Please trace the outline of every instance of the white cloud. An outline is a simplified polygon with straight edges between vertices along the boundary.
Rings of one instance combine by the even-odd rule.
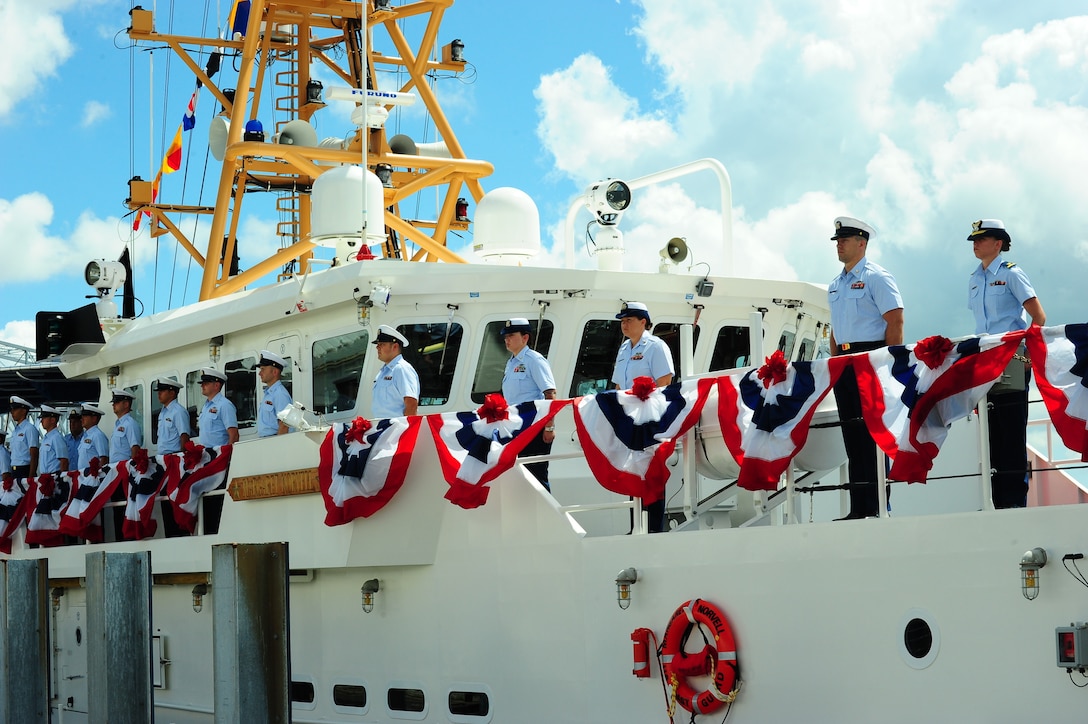
[[[0,331],[0,341],[24,347],[33,350],[36,344],[36,333],[35,322],[32,320],[15,320],[7,323]],[[31,361],[33,361],[33,355],[31,355]]]
[[[53,75],[58,67],[72,55],[73,47],[65,32],[60,13],[75,2],[24,2],[16,0],[8,0],[0,4],[0,66],[5,70],[0,75],[0,120],[10,115],[17,104],[37,92],[45,79]]]
[[[0,198],[0,246],[6,249],[21,249],[23,253],[7,255],[6,271],[11,279],[17,279],[21,282],[36,282],[83,270],[88,260],[96,258],[116,258],[125,244],[119,235],[124,225],[118,218],[99,219],[89,212],[81,213],[71,234],[66,238],[51,234],[49,228],[53,221],[54,209],[48,198],[40,193],[34,192],[17,197],[12,201]]]
[[[805,42],[802,52],[802,59],[807,73],[816,73],[829,69],[854,70],[856,59],[852,53],[840,43],[825,39],[809,38]]]
[[[83,115],[81,126],[86,128],[96,124],[98,121],[109,118],[113,113],[108,104],[93,100],[87,102],[84,106]]]
[[[623,174],[632,167],[632,159],[668,148],[675,141],[675,133],[668,121],[653,114],[641,114],[637,101],[620,90],[612,81],[608,70],[598,57],[583,53],[567,69],[543,76],[533,95],[537,98],[541,119],[537,132],[544,146],[554,155],[556,168],[579,181],[597,178],[601,168],[610,169],[610,173]]]

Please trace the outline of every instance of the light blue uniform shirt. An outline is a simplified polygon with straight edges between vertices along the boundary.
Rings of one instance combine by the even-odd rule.
[[[15,466],[30,465],[30,448],[39,448],[40,437],[38,429],[30,420],[29,416],[17,425],[9,436],[9,440],[11,464]]]
[[[161,455],[181,452],[181,434],[191,435],[190,421],[188,411],[175,399],[160,410],[157,429],[157,453]]]
[[[404,360],[402,354],[398,356],[382,367],[374,381],[372,396],[372,416],[376,419],[404,416],[404,397],[419,399],[420,392],[418,375],[412,366]]]
[[[292,398],[280,379],[265,389],[262,403],[258,412],[257,427],[259,437],[273,436],[277,434],[279,427],[278,412],[292,404]]]
[[[92,458],[101,457],[108,457],[110,444],[104,433],[96,425],[83,431],[78,453],[78,468],[81,470],[88,467]]]
[[[646,330],[638,342],[633,347],[629,339],[625,339],[618,352],[611,381],[624,390],[630,389],[635,378],[642,376],[650,377],[655,380],[667,374],[675,374],[670,351],[666,343]]]
[[[229,444],[227,429],[232,427],[237,428],[237,415],[235,406],[221,392],[205,402],[199,415],[198,422],[200,434],[200,443],[206,447],[214,447]]]
[[[507,363],[502,383],[502,394],[508,405],[515,405],[532,400],[544,399],[544,391],[557,389],[548,361],[540,354],[526,345],[517,355],[513,355]]]
[[[69,461],[69,469],[74,470],[78,461],[78,453],[82,435],[78,437],[74,436],[70,433],[62,435],[68,449],[67,457]]]
[[[833,334],[837,344],[885,341],[887,324],[882,315],[904,306],[893,276],[881,267],[863,257],[850,272],[843,271],[829,284],[828,293]]]
[[[0,474],[11,472],[11,466],[10,455],[6,446],[0,443]]]
[[[42,437],[39,455],[38,474],[53,473],[60,471],[60,458],[68,458],[68,449],[62,434],[55,428]],[[68,466],[72,466],[71,459]]]
[[[968,306],[975,317],[975,334],[995,334],[1025,329],[1029,326],[1025,318],[1023,303],[1037,296],[1024,271],[1011,262],[1005,262],[999,254],[986,269],[980,263],[971,276],[969,281]]]
[[[128,413],[116,421],[115,429],[110,439],[109,452],[109,461],[113,463],[130,459],[132,454],[131,447],[142,445],[142,431],[131,413]]]

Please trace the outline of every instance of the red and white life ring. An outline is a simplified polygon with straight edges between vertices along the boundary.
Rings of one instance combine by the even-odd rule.
[[[675,692],[675,701],[688,711],[697,714],[708,714],[733,701],[737,693],[734,687],[740,682],[735,640],[727,618],[716,606],[702,599],[692,599],[679,606],[670,619],[662,644],[661,655],[662,667],[668,684]],[[698,653],[686,653],[683,647],[690,634],[700,623],[713,633],[714,645],[707,645]],[[709,688],[698,693],[689,682],[689,677],[712,675],[713,680]]]

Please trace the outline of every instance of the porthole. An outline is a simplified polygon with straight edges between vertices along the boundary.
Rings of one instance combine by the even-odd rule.
[[[899,627],[899,648],[901,657],[908,666],[920,670],[928,667],[937,657],[940,644],[940,633],[935,621],[930,613],[922,609],[911,609],[904,614]]]

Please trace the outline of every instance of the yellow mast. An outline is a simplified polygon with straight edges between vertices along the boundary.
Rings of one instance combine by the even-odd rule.
[[[422,0],[406,5],[375,9],[375,0],[352,2],[333,0],[252,0],[246,33],[240,41],[156,33],[152,10],[133,10],[130,39],[168,45],[222,105],[230,120],[217,195],[214,207],[182,206],[151,200],[149,192],[130,189],[129,208],[150,215],[152,237],[169,234],[204,268],[199,299],[210,299],[237,291],[295,260],[301,273],[307,273],[315,244],[309,239],[310,219],[309,190],[317,177],[335,164],[356,164],[363,149],[360,134],[367,131],[367,167],[373,171],[379,163],[392,167],[391,185],[385,188],[386,228],[420,247],[411,259],[463,263],[463,259],[446,247],[449,231],[468,229],[468,221],[456,219],[456,202],[465,187],[478,203],[484,192],[479,180],[494,171],[491,163],[467,158],[427,81],[434,71],[463,72],[466,63],[459,59],[431,60],[443,14],[454,0]],[[415,93],[423,103],[449,152],[449,159],[391,151],[385,129],[361,129],[346,149],[242,140],[246,122],[263,117],[260,106],[264,87],[284,76],[294,80],[288,97],[277,99],[276,112],[287,114],[287,120],[308,120],[326,104],[311,98],[307,90],[311,64],[325,66],[349,87],[378,89],[378,69],[402,70],[408,78],[397,91]],[[292,217],[279,225],[286,244],[276,252],[231,276],[230,261],[238,244],[238,227],[245,196],[251,192],[284,193],[283,211]],[[199,65],[193,55],[216,50],[238,53],[236,89],[232,99]],[[212,216],[207,248],[203,255],[168,216],[180,213],[208,214]],[[400,214],[401,205],[416,195],[436,187],[445,188],[435,219],[406,219]],[[385,32],[399,56],[384,55],[360,39],[361,32]],[[426,27],[414,48],[397,21],[414,16],[426,16]],[[269,80],[270,58],[292,64],[293,71]],[[381,254],[400,257],[405,251],[386,244]],[[359,61],[365,45],[366,64]]]

